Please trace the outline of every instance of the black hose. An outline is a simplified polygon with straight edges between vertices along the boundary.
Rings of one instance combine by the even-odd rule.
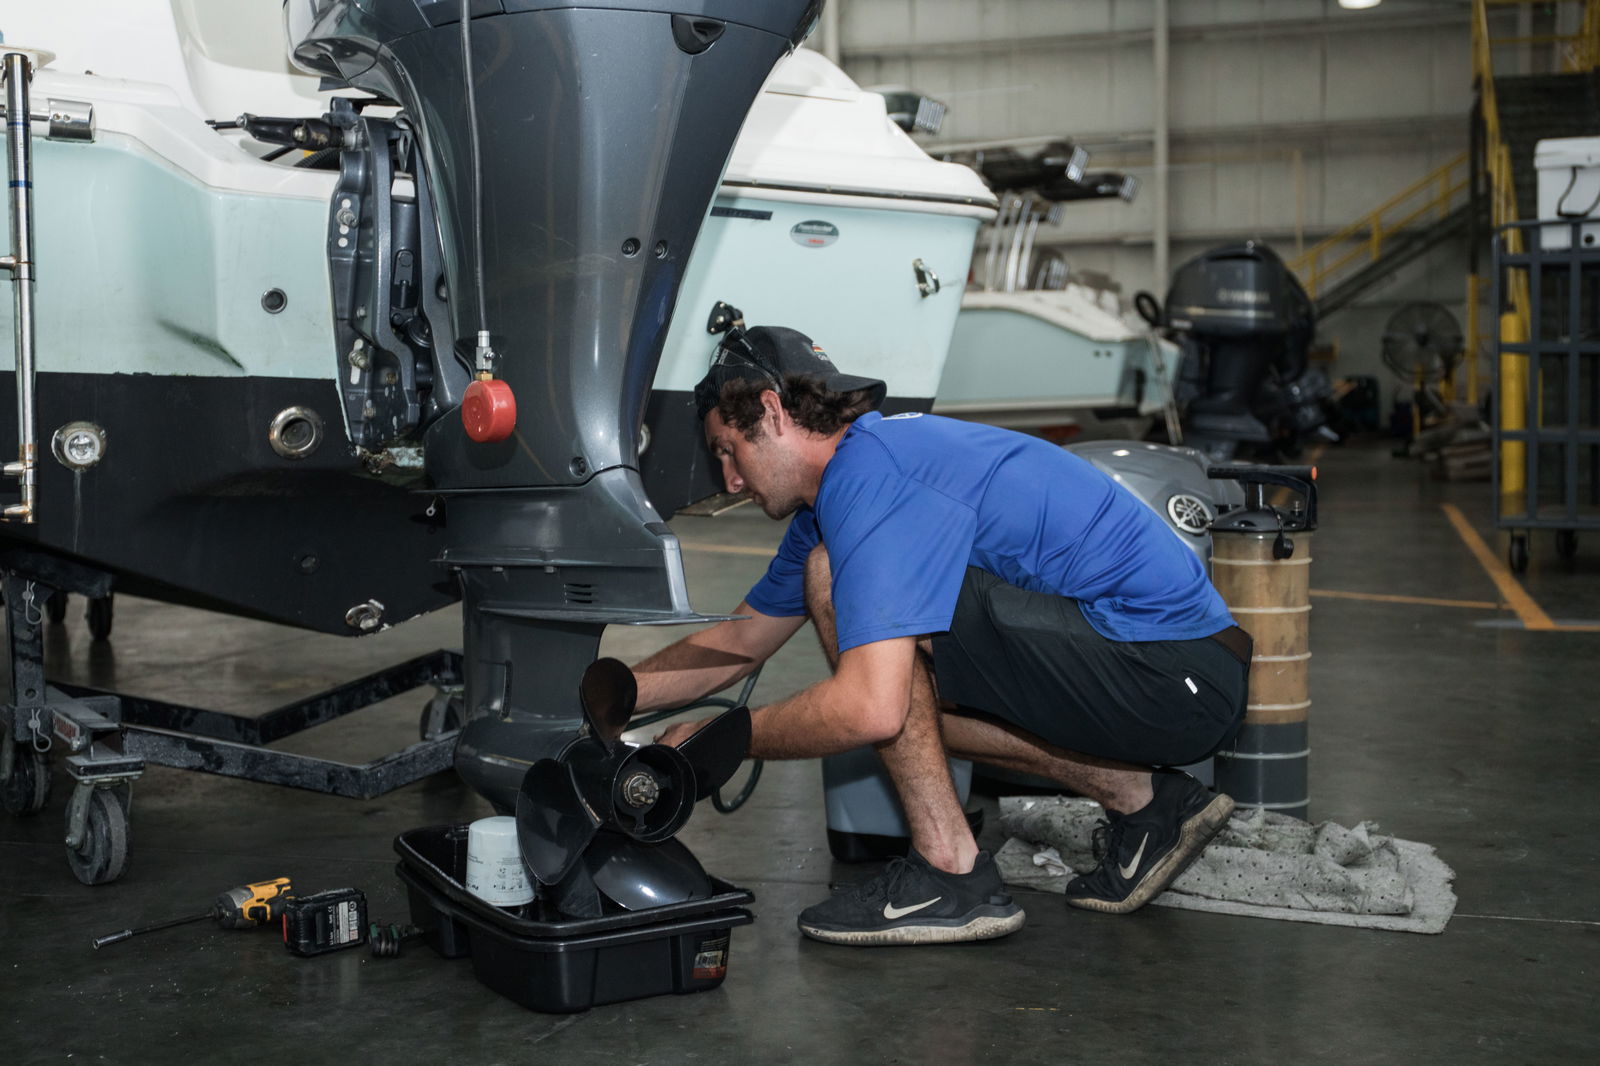
[[[480,334],[488,332],[488,327],[484,286],[484,261],[482,245],[483,224],[482,219],[482,181],[480,144],[474,86],[471,70],[471,41],[469,0],[461,0],[461,32],[463,75],[468,115],[467,127],[471,164],[472,196],[472,222],[474,249],[474,270],[479,329]]]
[[[762,669],[758,667],[749,677],[735,700],[722,697],[708,697],[692,704],[635,717],[628,724],[628,729],[641,729],[681,714],[709,707],[714,707],[728,710],[747,705]],[[752,761],[750,774],[743,788],[730,800],[725,800],[719,787],[712,795],[713,806],[719,813],[728,814],[740,808],[752,795],[761,776],[764,760],[757,759]]]
[[[309,153],[293,165],[297,168],[312,169],[337,169],[337,162],[342,149],[330,147],[316,150]],[[326,165],[331,159],[334,165],[330,167]]]

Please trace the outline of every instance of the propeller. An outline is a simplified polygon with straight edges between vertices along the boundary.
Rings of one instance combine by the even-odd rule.
[[[570,766],[552,759],[541,759],[530,768],[522,782],[516,804],[517,837],[524,862],[543,883],[557,883],[568,874],[599,828],[602,819],[585,800],[573,777]]]
[[[613,751],[634,711],[637,699],[637,684],[633,674],[626,665],[613,658],[600,658],[588,667],[580,683],[580,701],[590,733],[600,740],[608,752]]]
[[[581,901],[585,912],[596,906],[593,888],[624,909],[639,909],[708,895],[711,883],[690,852],[672,838],[687,821],[696,800],[711,794],[734,774],[748,751],[751,727],[748,708],[741,706],[716,717],[680,747],[657,744],[634,746],[620,740],[637,701],[637,684],[629,668],[615,659],[602,658],[589,666],[578,688],[585,726],[557,757],[537,760],[525,773],[516,802],[517,833],[524,863],[542,886],[556,886],[555,897],[562,901]]]
[[[675,749],[685,757],[693,770],[696,784],[695,800],[707,798],[731,778],[749,751],[751,738],[751,723],[748,708],[742,706],[730,710],[716,718]]]

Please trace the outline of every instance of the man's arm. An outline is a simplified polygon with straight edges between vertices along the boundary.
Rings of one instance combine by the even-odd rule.
[[[835,674],[786,699],[753,711],[750,757],[765,759],[794,759],[826,756],[891,739],[899,734],[909,713],[916,637],[902,637],[860,645],[842,653]],[[688,722],[675,725],[661,735],[660,742],[677,745],[697,731],[704,722]]]
[[[745,620],[725,621],[693,633],[646,658],[632,668],[638,683],[637,713],[642,713],[682,706],[719,691],[749,675],[776,652],[806,621],[805,616],[784,617],[764,615],[742,601],[732,613],[748,616]]]

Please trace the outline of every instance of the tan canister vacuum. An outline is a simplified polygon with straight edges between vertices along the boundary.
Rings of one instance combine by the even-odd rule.
[[[1237,480],[1244,487],[1246,504],[1219,517],[1212,525],[1212,581],[1240,627],[1250,633],[1254,644],[1245,721],[1232,748],[1215,755],[1215,785],[1242,806],[1258,807],[1303,819],[1308,817],[1309,640],[1311,537],[1317,518],[1315,468],[1307,466],[1236,466],[1212,466],[1208,476]],[[1265,500],[1268,485],[1286,487],[1295,495],[1286,508],[1275,507]]]

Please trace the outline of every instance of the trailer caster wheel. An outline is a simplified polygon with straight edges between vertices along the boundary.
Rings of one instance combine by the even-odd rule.
[[[11,775],[0,786],[0,806],[9,814],[21,816],[36,813],[46,805],[51,783],[50,767],[46,755],[19,744],[14,754]]]
[[[425,703],[419,722],[419,735],[421,740],[426,741],[434,739],[444,733],[458,729],[463,725],[462,706],[462,695],[458,692],[440,692]]]
[[[1573,561],[1577,553],[1577,531],[1568,529],[1557,530],[1555,541],[1558,556],[1565,562]]]
[[[50,624],[61,625],[66,619],[68,593],[61,591],[52,594],[46,602],[45,613]]]
[[[83,885],[108,884],[123,876],[129,865],[129,838],[128,791],[126,787],[93,789],[88,799],[88,808],[83,838],[77,848],[67,847],[67,859],[75,876]]]
[[[1508,565],[1513,572],[1520,574],[1527,570],[1530,560],[1530,554],[1528,538],[1526,534],[1513,534],[1508,550]]]
[[[92,638],[97,641],[107,640],[111,634],[113,622],[113,599],[111,595],[90,599],[87,604],[86,618]]]

